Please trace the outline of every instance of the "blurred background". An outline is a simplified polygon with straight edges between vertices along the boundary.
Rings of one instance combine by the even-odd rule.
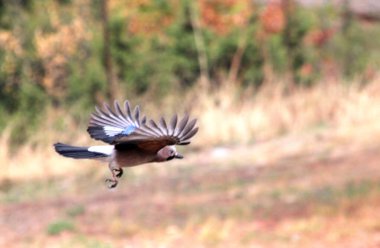
[[[280,1],[246,0],[1,0],[0,8],[0,246],[5,247],[380,247],[380,2],[375,0],[284,0]],[[186,159],[163,164],[153,164],[127,169],[117,189],[109,190],[103,180],[110,176],[107,166],[100,162],[71,160],[58,156],[51,145],[58,141],[80,146],[100,144],[88,137],[86,130],[90,114],[95,106],[114,99],[121,101],[128,99],[134,105],[140,105],[144,114],[154,119],[162,115],[169,119],[174,112],[182,115],[186,112],[197,118],[200,130],[190,146],[179,148]]]

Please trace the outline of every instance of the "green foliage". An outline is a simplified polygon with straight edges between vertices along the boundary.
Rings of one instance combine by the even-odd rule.
[[[75,205],[71,207],[66,210],[67,215],[70,217],[74,217],[82,215],[85,213],[85,207],[82,205]]]
[[[13,119],[14,123],[12,130],[11,137],[13,144],[21,144],[25,142],[33,133],[37,129],[38,125],[44,114],[44,109],[47,102],[47,98],[43,91],[39,87],[35,87],[32,83],[23,83],[19,92],[18,103],[19,104],[16,115],[13,115]],[[42,110],[42,113],[39,112]]]
[[[69,107],[74,105],[81,111],[91,108],[96,101],[96,97],[106,92],[106,77],[101,61],[101,52],[99,38],[95,38],[88,48],[83,48],[83,53],[75,57],[68,66],[68,87],[66,96],[64,100]]]
[[[124,85],[127,92],[133,92],[139,94],[145,93],[149,89],[154,89],[160,96],[166,92],[176,84],[180,84],[184,86],[193,84],[199,75],[198,71],[197,56],[193,34],[188,18],[184,17],[182,19],[175,22],[165,30],[155,35],[139,34],[133,34],[128,31],[128,22],[116,14],[112,19],[110,24],[112,32],[112,51],[113,57],[116,63],[118,75]],[[165,9],[169,6],[163,5]],[[149,11],[144,8],[143,11]]]
[[[312,19],[310,14],[301,8],[297,7],[287,16],[287,23],[284,30],[282,38],[286,50],[288,69],[293,75],[293,79],[295,83],[302,84],[310,84],[310,81],[303,79],[300,71],[304,65],[310,63],[305,47],[304,43],[304,39],[307,33],[312,27]]]
[[[192,86],[196,81],[199,76],[200,71],[199,68],[197,56],[198,56],[194,38],[193,28],[191,24],[190,17],[187,9],[186,8],[181,11],[183,11],[183,15],[181,19],[176,22],[172,26],[168,28],[167,33],[170,38],[169,49],[171,59],[173,73],[176,81],[180,83],[181,86],[186,87]]]
[[[351,79],[355,76],[363,72],[366,68],[369,62],[370,51],[368,48],[370,45],[368,41],[374,38],[369,36],[359,27],[357,23],[352,23],[338,35],[335,38],[334,50],[338,60],[342,67],[342,71],[344,76]]]
[[[47,233],[50,235],[57,235],[63,232],[64,231],[73,231],[75,230],[75,226],[73,222],[68,220],[58,220],[48,225],[47,229]]]
[[[36,80],[40,79],[43,73],[38,59],[35,55],[35,50],[33,46],[33,23],[28,21],[30,14],[31,5],[22,2],[20,7],[15,4],[5,5],[2,13],[0,24],[4,29],[9,40],[8,46],[0,47],[0,113],[2,113],[0,120],[0,132],[8,123],[12,123],[11,138],[12,144],[20,144],[26,141],[32,135],[36,128],[39,121],[43,116],[45,106],[48,102],[48,96],[42,87]],[[16,14],[19,18],[13,22],[11,16]]]
[[[246,49],[246,51],[243,56],[242,61],[242,67],[241,71],[242,79],[244,85],[250,84],[254,84],[256,86],[260,86],[264,78],[263,68],[264,60],[261,50],[253,39],[248,42]]]
[[[278,73],[279,74],[286,72],[288,60],[287,57],[286,49],[282,42],[282,36],[279,34],[278,34],[271,36],[268,40],[267,47],[268,45],[268,53],[269,59],[274,71]]]

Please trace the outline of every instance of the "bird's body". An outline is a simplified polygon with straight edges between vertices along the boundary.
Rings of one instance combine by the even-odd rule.
[[[162,117],[158,125],[151,119],[148,126],[145,117],[140,120],[140,109],[136,106],[133,117],[132,115],[128,101],[124,103],[126,111],[122,111],[118,103],[114,102],[114,111],[105,103],[103,111],[96,108],[96,112],[92,115],[89,126],[87,130],[92,138],[103,141],[111,145],[98,146],[80,147],[67,145],[60,143],[55,144],[55,150],[60,154],[64,156],[79,159],[96,159],[108,162],[113,178],[108,180],[111,188],[117,185],[117,178],[122,175],[122,167],[130,167],[152,162],[161,162],[168,161],[175,158],[184,158],[176,150],[175,145],[186,145],[190,143],[190,139],[195,135],[198,129],[195,125],[196,121],[195,119],[189,122],[189,118],[187,114],[178,124],[177,122],[177,115],[173,117],[168,125]]]
[[[157,154],[152,152],[146,152],[142,150],[137,147],[119,147],[118,149],[117,147],[117,152],[115,155],[115,160],[118,166],[123,167],[128,167],[135,166],[146,163],[155,162],[162,162],[157,160]]]

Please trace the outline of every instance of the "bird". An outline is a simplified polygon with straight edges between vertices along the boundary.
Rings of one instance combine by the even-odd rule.
[[[102,109],[95,105],[95,110],[91,115],[87,130],[91,138],[107,143],[109,145],[81,146],[75,146],[69,145],[59,142],[54,144],[55,151],[62,156],[77,159],[94,159],[108,162],[108,166],[111,172],[112,178],[106,179],[107,186],[112,189],[118,185],[118,180],[123,174],[123,167],[131,167],[153,162],[166,162],[175,159],[182,159],[184,156],[177,152],[176,145],[189,145],[192,137],[199,131],[196,125],[197,119],[190,120],[189,114],[186,113],[180,120],[177,114],[173,115],[168,124],[162,116],[157,123],[151,119],[147,120],[146,116],[141,117],[140,108],[137,104],[132,112],[128,99],[124,103],[124,111],[117,101],[114,101],[113,108],[105,102]]]

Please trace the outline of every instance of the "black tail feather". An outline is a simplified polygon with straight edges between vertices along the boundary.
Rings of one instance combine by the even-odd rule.
[[[56,152],[63,156],[78,159],[82,159],[101,158],[109,156],[107,155],[102,153],[92,152],[88,151],[88,147],[80,147],[72,146],[61,143],[55,143],[54,146]]]

